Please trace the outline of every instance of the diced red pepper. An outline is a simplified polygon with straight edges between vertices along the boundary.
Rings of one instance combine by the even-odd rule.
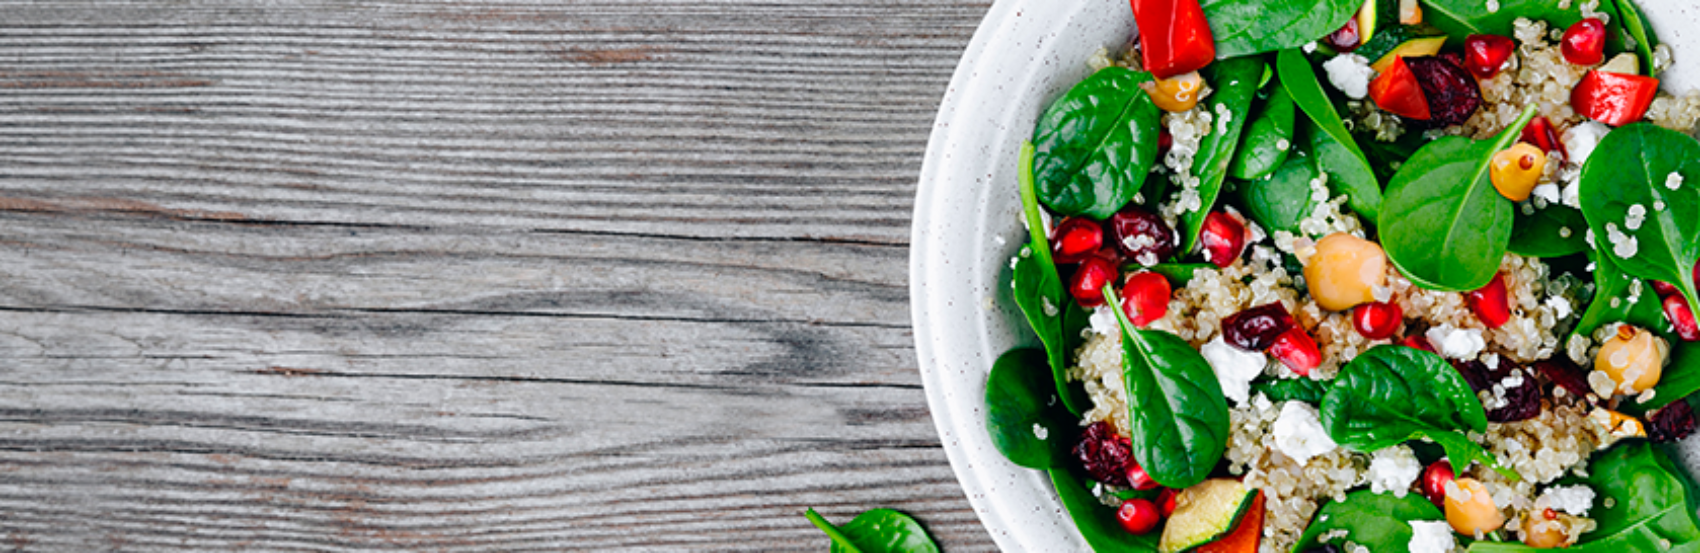
[[[1593,70],[1588,72],[1571,92],[1571,105],[1579,113],[1586,117],[1614,127],[1625,125],[1640,120],[1645,114],[1657,92],[1659,82],[1658,78]]]
[[[1214,40],[1204,13],[1198,0],[1129,0],[1138,30],[1144,69],[1151,72],[1159,80],[1201,69],[1215,59]]]
[[[1428,101],[1415,76],[1401,56],[1370,83],[1369,90],[1371,99],[1382,109],[1409,119],[1418,120],[1427,120],[1431,118],[1431,114]]]

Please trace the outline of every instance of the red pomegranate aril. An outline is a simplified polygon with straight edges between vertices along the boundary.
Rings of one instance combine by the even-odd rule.
[[[1150,500],[1136,498],[1125,501],[1118,509],[1116,514],[1118,521],[1124,530],[1134,535],[1142,535],[1152,532],[1158,525],[1161,519],[1157,508]]]
[[[1673,325],[1677,335],[1684,341],[1700,341],[1700,326],[1697,326],[1695,318],[1685,298],[1679,294],[1672,294],[1664,297],[1662,304],[1663,310],[1667,318]]]
[[[1160,485],[1149,476],[1148,472],[1130,455],[1125,466],[1126,476],[1129,486],[1136,490],[1142,491],[1154,489]]]
[[[1104,232],[1101,224],[1085,217],[1066,217],[1058,224],[1053,241],[1053,246],[1055,262],[1063,264],[1077,263],[1103,248],[1104,244]]]
[[[1653,280],[1651,283],[1657,295],[1662,298],[1675,294],[1679,291],[1675,287],[1662,281]]]
[[[1130,442],[1127,438],[1117,435],[1108,422],[1100,421],[1086,427],[1072,452],[1089,477],[1096,481],[1115,486],[1128,486],[1127,473],[1127,465],[1133,460]]]
[[[1446,57],[1410,57],[1404,60],[1417,82],[1428,102],[1430,117],[1425,124],[1434,128],[1463,124],[1482,105],[1483,101],[1478,81],[1459,64]]]
[[[1497,328],[1509,321],[1510,313],[1508,294],[1502,273],[1496,273],[1491,282],[1482,288],[1466,294],[1466,302],[1479,319],[1490,329]]]
[[[1148,271],[1143,271],[1127,276],[1121,290],[1121,308],[1134,326],[1143,327],[1154,321],[1163,317],[1167,312],[1172,292],[1171,285],[1164,276]]]
[[[1561,52],[1565,60],[1574,65],[1594,65],[1602,62],[1607,28],[1599,18],[1585,18],[1569,27],[1564,33],[1561,40]]]
[[[1438,352],[1430,342],[1423,335],[1412,335],[1406,337],[1399,342],[1400,345],[1429,352],[1438,354]]]
[[[1272,346],[1278,337],[1297,325],[1283,304],[1278,301],[1242,310],[1221,320],[1224,339],[1228,344],[1247,351],[1260,352]]]
[[[1157,502],[1161,512],[1162,517],[1166,519],[1171,516],[1176,507],[1176,498],[1180,490],[1172,488],[1164,488],[1159,494]]]
[[[1174,230],[1157,215],[1138,206],[1129,206],[1112,215],[1108,221],[1112,239],[1116,247],[1125,258],[1141,265],[1148,266],[1159,263],[1173,255],[1178,245],[1177,235]]]
[[[1398,329],[1402,321],[1402,309],[1397,303],[1389,302],[1372,302],[1357,306],[1354,310],[1353,319],[1354,326],[1361,335],[1372,340],[1380,340],[1390,338]]]
[[[1470,72],[1483,79],[1492,78],[1500,72],[1515,49],[1515,43],[1508,37],[1496,35],[1469,35],[1464,41],[1464,65]]]
[[[1295,326],[1277,337],[1268,350],[1271,355],[1298,374],[1308,376],[1311,370],[1319,366],[1322,360],[1322,356],[1316,342],[1303,328]]]
[[[1082,260],[1072,276],[1068,291],[1082,307],[1091,308],[1105,304],[1102,288],[1117,276],[1117,266],[1108,256],[1098,255],[1091,255]]]
[[[1324,43],[1336,51],[1342,53],[1351,52],[1361,45],[1361,35],[1357,17],[1352,17],[1340,28],[1322,39]]]
[[[1550,121],[1543,116],[1536,116],[1521,131],[1520,141],[1533,145],[1545,152],[1550,153],[1556,151],[1568,157],[1567,150]]]
[[[1246,245],[1246,228],[1243,222],[1233,215],[1222,211],[1216,211],[1207,215],[1201,228],[1199,238],[1206,261],[1223,268],[1228,267],[1239,258]]]
[[[1423,495],[1437,506],[1442,506],[1445,496],[1446,484],[1454,480],[1455,474],[1449,462],[1445,459],[1441,459],[1426,467],[1420,479],[1420,485]]]

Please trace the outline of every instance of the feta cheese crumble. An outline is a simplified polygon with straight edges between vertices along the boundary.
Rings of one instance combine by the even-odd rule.
[[[1411,521],[1412,537],[1409,543],[1409,549],[1411,553],[1448,553],[1456,547],[1456,543],[1450,523],[1443,521]]]
[[[1365,57],[1355,54],[1343,54],[1326,61],[1322,65],[1331,84],[1351,98],[1361,100],[1367,96],[1369,82],[1374,75],[1374,71]]]
[[[1549,508],[1578,516],[1587,516],[1596,496],[1594,491],[1585,485],[1578,484],[1570,486],[1557,486],[1549,487],[1535,502],[1537,509]]]
[[[1244,405],[1249,399],[1251,381],[1261,374],[1267,363],[1263,353],[1245,351],[1227,344],[1222,336],[1219,335],[1199,348],[1200,352],[1214,371],[1225,396],[1237,405]]]
[[[1611,129],[1603,124],[1589,120],[1576,125],[1565,131],[1561,139],[1571,157],[1571,161],[1577,165],[1584,164],[1600,141]]]
[[[1283,406],[1272,427],[1275,449],[1302,465],[1312,458],[1332,451],[1338,447],[1321,425],[1318,412],[1315,407],[1301,401],[1288,401]]]
[[[1409,447],[1402,445],[1397,445],[1376,451],[1373,455],[1367,473],[1372,492],[1378,494],[1390,492],[1401,498],[1408,494],[1411,485],[1418,477],[1423,467]]]
[[[1102,305],[1095,308],[1089,317],[1090,331],[1103,336],[1119,336],[1120,329],[1118,320],[1112,306]]]
[[[1461,329],[1443,324],[1430,329],[1424,335],[1443,357],[1454,359],[1465,360],[1475,359],[1486,346],[1481,329]]]

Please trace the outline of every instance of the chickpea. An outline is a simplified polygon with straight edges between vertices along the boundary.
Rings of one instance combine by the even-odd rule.
[[[1170,112],[1184,112],[1196,106],[1205,83],[1202,77],[1197,71],[1151,82],[1149,81],[1140,85],[1160,109]]]
[[[1627,394],[1635,394],[1654,387],[1661,379],[1663,366],[1669,351],[1669,345],[1662,339],[1648,331],[1626,324],[1619,326],[1618,333],[1602,345],[1594,361],[1595,369],[1606,373],[1618,386],[1618,391]]]
[[[1322,308],[1332,311],[1344,311],[1360,304],[1375,301],[1374,290],[1386,284],[1386,256],[1379,244],[1343,233],[1335,233],[1323,238],[1315,244],[1315,252],[1305,263],[1304,274],[1310,294]]]
[[[1496,505],[1490,493],[1483,484],[1473,478],[1458,478],[1446,485],[1446,496],[1444,500],[1444,511],[1447,520],[1455,531],[1466,536],[1473,536],[1495,531],[1504,524],[1505,518]]]
[[[1549,508],[1542,512],[1532,513],[1524,522],[1521,533],[1523,543],[1529,546],[1542,549],[1568,547],[1571,541],[1566,532],[1567,526],[1564,521],[1558,520],[1560,516]]]
[[[1513,201],[1523,201],[1528,198],[1542,174],[1547,160],[1544,152],[1534,145],[1520,142],[1511,147],[1496,153],[1490,163],[1490,181],[1501,195]]]

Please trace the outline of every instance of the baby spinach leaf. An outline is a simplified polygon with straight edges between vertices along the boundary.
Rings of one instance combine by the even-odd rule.
[[[1262,177],[1272,172],[1284,162],[1293,145],[1293,136],[1295,128],[1295,105],[1283,87],[1275,87],[1257,114],[1253,116],[1245,129],[1228,171],[1228,176],[1241,180],[1249,180]]]
[[[1293,0],[1273,2],[1265,0],[1202,0],[1200,4],[1210,25],[1217,55],[1220,59],[1296,47],[1315,40],[1340,28],[1363,4],[1356,0]]]
[[[1122,332],[1124,382],[1128,400],[1132,451],[1136,460],[1156,482],[1171,488],[1184,488],[1205,480],[1221,459],[1229,433],[1228,406],[1213,369],[1198,351],[1179,337],[1161,330],[1141,330],[1134,327],[1121,309],[1114,309]],[[1119,305],[1114,290],[1106,284],[1104,293],[1109,305]]]
[[[1016,348],[1008,351],[998,358],[988,376],[986,389],[987,429],[995,446],[1010,461],[1022,467],[1043,469],[1061,465],[1069,456],[1076,421],[1060,402],[1045,352],[1035,348]]]
[[[1511,478],[1516,474],[1500,466],[1490,454],[1464,436],[1461,431],[1483,432],[1488,421],[1480,402],[1460,374],[1438,355],[1413,348],[1383,344],[1373,348],[1355,358],[1342,368],[1323,400],[1320,409],[1321,422],[1336,443],[1363,452],[1371,452],[1410,440],[1425,438],[1440,443],[1455,466],[1464,467],[1473,461],[1480,460]]]
[[[1092,486],[1086,478],[1066,468],[1058,467],[1048,471],[1058,497],[1073,521],[1076,528],[1096,553],[1122,552],[1145,553],[1155,552],[1160,532],[1153,532],[1143,535],[1134,535],[1123,529],[1116,516],[1116,508],[1104,504],[1090,491]]]
[[[1583,481],[1599,496],[1589,514],[1597,524],[1597,528],[1582,535],[1579,542],[1566,550],[1578,553],[1621,553],[1630,551],[1695,553],[1700,550],[1700,520],[1696,519],[1692,484],[1662,451],[1645,442],[1634,442],[1614,447],[1597,456],[1589,465],[1589,476]],[[1515,542],[1484,541],[1472,543],[1467,550],[1472,553],[1498,553],[1531,552],[1540,550]]]
[[[1641,71],[1643,75],[1654,76],[1653,51],[1658,46],[1658,40],[1650,26],[1646,23],[1644,15],[1633,0],[1615,0],[1618,7],[1619,16],[1615,21],[1620,23],[1625,34],[1635,42],[1635,50],[1640,62]]]
[[[1579,210],[1560,204],[1552,204],[1545,208],[1535,210],[1533,214],[1525,215],[1519,210],[1515,212],[1512,233],[1508,246],[1509,251],[1522,256],[1546,258],[1565,256],[1589,250],[1585,240],[1586,222]]]
[[[1583,214],[1593,232],[1598,251],[1628,275],[1672,283],[1695,310],[1700,311],[1691,272],[1700,256],[1700,142],[1686,135],[1644,122],[1614,129],[1603,138],[1581,170],[1580,181]],[[1636,205],[1645,215],[1643,221],[1627,221],[1629,213]]]
[[[1349,142],[1351,146],[1340,142],[1331,134],[1323,131],[1311,120],[1311,150],[1320,169],[1329,174],[1328,186],[1335,195],[1347,194],[1347,204],[1364,219],[1372,223],[1378,219],[1380,207],[1383,201],[1381,187],[1373,170],[1362,153],[1356,149],[1355,141]],[[1346,138],[1351,141],[1349,133]]]
[[[1034,171],[1039,199],[1054,211],[1066,215],[1084,215],[1100,220],[1109,217],[1133,198],[1156,160],[1158,145],[1159,110],[1139,85],[1152,80],[1151,74],[1117,67],[1108,67],[1083,80],[1050,105],[1038,120],[1033,137],[1036,148]]]
[[[1489,4],[1480,0],[1423,0],[1422,5],[1424,21],[1445,32],[1453,45],[1460,44],[1468,34],[1492,34],[1509,37],[1514,37],[1513,22],[1519,17],[1547,21],[1550,29],[1564,30],[1582,19],[1581,6],[1583,2],[1579,0],[1563,3],[1556,0],[1499,0],[1491,11]],[[1614,11],[1610,0],[1605,0],[1598,9],[1609,13]]]
[[[1305,551],[1324,544],[1318,541],[1322,535],[1344,529],[1347,537],[1333,541],[1337,542],[1348,540],[1378,553],[1408,553],[1410,540],[1413,534],[1410,521],[1444,521],[1444,513],[1419,493],[1407,493],[1402,499],[1390,493],[1377,494],[1369,490],[1359,490],[1347,494],[1344,501],[1331,501],[1320,508],[1293,551]]]
[[[1298,223],[1312,213],[1318,203],[1313,196],[1311,182],[1319,176],[1315,158],[1302,150],[1287,158],[1276,171],[1262,178],[1244,182],[1237,187],[1242,201],[1246,209],[1246,215],[1270,232],[1281,230],[1299,234]]]
[[[1252,393],[1264,393],[1272,402],[1279,402],[1297,400],[1312,404],[1320,404],[1328,391],[1328,384],[1307,377],[1260,380],[1252,383]]]
[[[1081,414],[1090,408],[1090,400],[1081,388],[1069,386],[1064,375],[1068,365],[1068,357],[1081,340],[1080,331],[1088,325],[1088,316],[1068,294],[1051,257],[1046,226],[1037,203],[1031,169],[1034,153],[1032,144],[1023,144],[1018,163],[1019,188],[1024,208],[1024,218],[1030,234],[1030,243],[1016,256],[1012,269],[1012,284],[1015,300],[1046,350],[1059,394],[1064,404],[1072,413]]]
[[[1199,179],[1197,191],[1200,197],[1200,210],[1184,212],[1181,217],[1184,230],[1180,252],[1190,252],[1196,246],[1200,229],[1215,203],[1219,194],[1241,132],[1246,122],[1248,110],[1257,89],[1257,80],[1265,65],[1259,57],[1240,57],[1214,62],[1202,70],[1207,81],[1217,89],[1203,104],[1214,117],[1213,128],[1201,140],[1190,172]]]
[[[1700,342],[1689,342],[1677,340],[1671,342],[1670,360],[1659,382],[1655,387],[1655,397],[1647,402],[1643,403],[1628,402],[1633,408],[1627,406],[1622,410],[1631,414],[1635,411],[1650,411],[1671,403],[1688,397],[1700,390]]]
[[[891,509],[875,509],[864,512],[843,526],[834,526],[811,508],[804,513],[808,519],[832,539],[830,551],[834,553],[937,553],[940,549],[917,521],[904,513]]]
[[[1339,191],[1349,194],[1348,206],[1371,224],[1376,224],[1383,202],[1380,187],[1365,156],[1347,129],[1317,77],[1311,64],[1298,50],[1288,49],[1277,54],[1276,69],[1280,82],[1295,103],[1320,130],[1333,142],[1325,150],[1319,149],[1315,152],[1321,160],[1318,165],[1327,167],[1330,173],[1343,175],[1351,179]],[[1321,139],[1312,138],[1313,145],[1327,143]]]
[[[1534,116],[1536,106],[1530,104],[1519,119],[1493,139],[1478,141],[1456,136],[1442,137],[1423,147],[1404,163],[1388,185],[1385,210],[1400,214],[1381,227],[1381,240],[1389,258],[1412,282],[1427,288],[1445,291],[1471,291],[1486,285],[1498,270],[1512,233],[1514,205],[1493,187],[1488,171],[1492,155],[1516,143],[1523,126]]]
[[[1141,270],[1148,270],[1163,276],[1168,280],[1173,288],[1184,287],[1198,270],[1205,269],[1217,270],[1217,266],[1207,263],[1160,263],[1149,267],[1132,264],[1125,266],[1123,270],[1127,273],[1137,272]]]
[[[1600,327],[1607,324],[1623,322],[1662,333],[1668,339],[1672,337],[1666,330],[1667,326],[1660,299],[1649,283],[1624,273],[1613,263],[1599,254],[1598,250],[1589,250],[1589,256],[1594,262],[1593,276],[1595,283],[1595,294],[1570,334],[1589,337]],[[1640,295],[1631,294],[1636,286],[1640,287]]]

